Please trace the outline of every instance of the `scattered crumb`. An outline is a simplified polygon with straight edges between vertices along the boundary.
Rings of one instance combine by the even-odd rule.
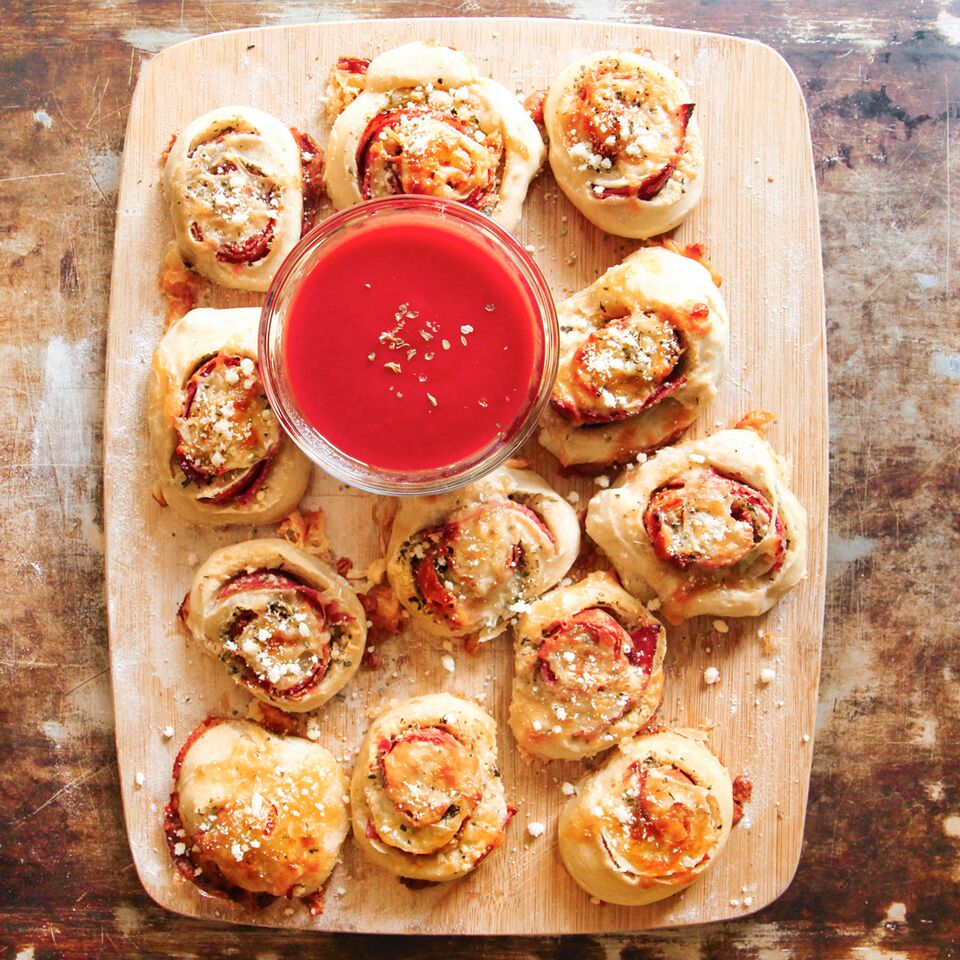
[[[453,657],[449,654],[444,654],[441,658],[441,664],[445,670],[451,673],[455,672],[455,662]]]
[[[802,737],[802,741],[805,743],[809,743],[811,738],[810,739],[810,735],[805,733]]]
[[[719,671],[716,667],[711,666],[704,669],[704,682],[708,685],[716,684],[719,680],[720,676]]]
[[[145,775],[143,771],[136,771],[134,780],[136,788],[141,788],[145,783]]]
[[[568,781],[564,781],[560,787],[561,793],[565,796],[569,796],[573,795],[576,791],[575,787],[572,783]]]
[[[531,837],[537,838],[543,835],[546,829],[545,825],[541,822],[537,821],[533,821],[527,824],[527,830]]]
[[[760,683],[765,685],[770,683],[776,678],[776,671],[772,668],[766,667],[761,670],[759,678]]]
[[[602,901],[597,897],[591,896],[590,899],[591,904],[597,905],[601,904]]]
[[[198,555],[194,552],[190,552],[187,556],[186,561],[189,566],[195,566],[199,563],[199,559]]]
[[[659,610],[662,604],[660,598],[655,597],[647,602],[646,606],[649,611],[655,611]]]
[[[602,489],[607,489],[610,485],[610,478],[605,475],[601,475],[594,477],[594,483]]]
[[[170,739],[174,736],[175,732],[174,728],[170,725],[167,725],[161,732],[163,737],[166,739]]]
[[[578,491],[572,490],[567,494],[567,500],[572,504],[577,504],[580,500],[580,495]]]
[[[729,627],[727,623],[722,620],[717,619],[712,621],[712,625],[714,629],[718,632],[726,634],[729,630]]]

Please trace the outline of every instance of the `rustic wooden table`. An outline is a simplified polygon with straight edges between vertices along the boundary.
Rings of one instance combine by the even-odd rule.
[[[960,636],[960,579],[951,558],[960,540],[958,290],[951,193],[960,181],[960,4],[946,0],[739,0],[574,0],[552,3],[330,0],[326,3],[92,0],[81,4],[7,0],[0,29],[0,315],[4,377],[0,384],[0,584],[6,640],[0,653],[0,951],[4,958],[207,957],[407,956],[684,958],[689,957],[948,957],[960,954]],[[101,459],[104,333],[119,159],[130,98],[141,63],[164,46],[202,33],[245,26],[407,14],[517,14],[623,20],[728,32],[761,40],[781,51],[799,76],[809,105],[819,180],[826,279],[832,428],[830,573],[817,741],[804,852],[794,884],[776,904],[739,922],[645,935],[545,940],[419,940],[295,935],[188,921],[159,910],[144,896],[130,862],[117,790],[102,583]]]

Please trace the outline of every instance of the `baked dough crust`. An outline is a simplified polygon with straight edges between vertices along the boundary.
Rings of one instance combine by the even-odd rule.
[[[179,251],[187,265],[210,280],[228,288],[265,292],[280,264],[301,237],[303,210],[303,179],[300,149],[291,131],[272,115],[251,107],[233,106],[212,110],[188,124],[171,147],[164,169],[164,186]]]
[[[277,897],[308,897],[319,892],[336,863],[350,823],[346,803],[348,783],[333,756],[323,747],[300,737],[275,735],[252,721],[215,718],[200,725],[183,746],[174,768],[174,790],[167,811],[167,839],[180,872],[210,894],[236,899],[239,892]]]
[[[531,605],[514,625],[515,665],[509,722],[520,749],[542,759],[580,759],[595,755],[636,732],[651,718],[661,702],[663,686],[663,661],[666,650],[665,629],[607,572],[595,572],[573,585],[555,589]]]
[[[492,717],[472,702],[444,693],[415,697],[387,709],[373,720],[360,748],[351,783],[352,824],[356,842],[371,861],[398,876],[427,881],[446,882],[471,872],[502,842],[506,826],[515,811],[505,800],[504,786],[497,768],[496,723]]]
[[[406,192],[459,200],[479,208],[506,229],[511,231],[519,222],[529,184],[542,166],[546,151],[535,124],[510,92],[496,81],[482,77],[465,55],[437,43],[416,41],[382,53],[369,64],[363,91],[345,108],[334,123],[327,146],[326,185],[328,196],[338,210],[370,197]],[[360,169],[361,155],[368,156],[371,142],[379,150],[369,127],[378,117],[388,124],[379,132],[396,140],[390,160],[384,160],[393,186],[386,182],[364,186],[365,172]],[[398,118],[395,126],[389,118],[392,113]]]
[[[627,51],[606,51],[587,55],[566,67],[550,86],[544,105],[544,120],[550,143],[549,160],[559,187],[587,219],[606,232],[630,238],[647,238],[672,230],[690,213],[702,195],[704,167],[703,149],[689,89],[669,68],[646,56]],[[629,104],[634,97],[641,103]]]
[[[588,893],[612,904],[634,905],[652,903],[672,895],[687,887],[717,859],[727,840],[733,821],[732,784],[727,770],[701,741],[699,732],[666,730],[624,741],[600,770],[578,784],[578,793],[562,808],[558,826],[560,855],[571,876]],[[684,842],[666,846],[655,828],[656,820],[671,821],[678,817],[676,806],[683,807]],[[645,837],[637,827],[652,824]]]
[[[661,246],[642,247],[599,277],[596,281],[559,305],[560,361],[551,406],[542,417],[539,441],[565,466],[587,471],[629,462],[640,452],[651,452],[681,434],[716,395],[728,352],[729,322],[726,307],[709,270],[694,259]],[[624,367],[617,359],[620,347],[635,351],[636,360]],[[584,351],[606,342],[594,356],[606,365],[598,371],[590,368],[591,355]]]
[[[267,464],[255,492],[245,503],[233,498],[224,502],[204,502],[208,493],[203,484],[189,481],[177,459],[178,438],[177,423],[184,411],[187,384],[206,359],[219,354],[250,359],[256,364],[260,308],[202,309],[191,310],[167,331],[155,350],[149,390],[148,422],[154,471],[163,499],[184,519],[200,525],[255,524],[275,522],[294,509],[306,490],[311,476],[311,464],[276,423],[278,446]]]
[[[502,633],[507,620],[531,601],[559,582],[577,557],[580,541],[579,523],[574,509],[533,471],[502,467],[479,481],[444,495],[402,499],[394,519],[387,551],[387,575],[394,593],[416,623],[429,632],[446,638],[477,634],[482,642]]]
[[[366,614],[349,583],[316,557],[283,539],[256,539],[217,549],[197,570],[183,613],[187,629],[209,654],[227,664],[236,683],[261,700],[287,712],[305,712],[324,704],[348,683],[360,665],[366,641]]]
[[[751,429],[731,429],[661,450],[655,456],[625,472],[614,487],[598,492],[589,503],[586,530],[608,555],[626,589],[642,599],[659,596],[664,616],[672,623],[703,614],[738,617],[761,615],[798,583],[806,573],[807,541],[807,514],[788,486],[787,464]],[[735,564],[706,568],[693,563],[685,568],[658,556],[644,520],[652,496],[666,485],[718,474],[734,483],[747,485],[750,495],[760,494],[764,521],[757,538]],[[718,550],[730,541],[730,534],[713,526],[705,535]]]

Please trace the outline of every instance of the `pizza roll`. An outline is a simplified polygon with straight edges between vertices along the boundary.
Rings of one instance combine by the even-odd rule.
[[[623,590],[611,574],[595,572],[572,586],[557,588],[531,605],[515,624],[515,667],[509,723],[520,748],[542,759],[579,759],[597,754],[638,731],[649,720],[659,706],[663,688],[663,663],[666,647],[665,630],[645,609],[642,604]]]
[[[327,147],[326,190],[335,207],[341,209],[366,199],[401,194],[418,194],[459,201],[486,213],[508,230],[517,226],[528,187],[544,161],[545,148],[535,124],[510,92],[498,83],[482,76],[463,54],[435,43],[416,41],[381,54],[367,66],[363,89],[335,121]]]
[[[153,467],[161,496],[182,518],[201,525],[270,523],[293,511],[306,489],[313,468],[284,432],[269,404],[259,372],[257,348],[260,308],[194,309],[169,328],[154,351],[148,411]]]
[[[181,614],[188,629],[206,651],[226,664],[235,682],[259,699],[287,712],[304,712],[320,706],[342,689],[359,667],[366,641],[366,617],[360,602],[347,581],[315,557],[283,539],[258,539],[232,545],[214,552],[198,570]]]
[[[229,288],[252,291],[266,291],[278,267],[300,238],[303,212],[303,181],[300,146],[292,133],[280,120],[256,108],[236,106],[215,109],[188,124],[172,145],[164,166],[164,186],[179,250],[186,264],[209,280]]]
[[[605,231],[624,237],[646,238],[669,231],[679,224],[698,203],[703,189],[704,157],[690,94],[685,84],[667,67],[642,54],[616,51],[593,53],[569,65],[551,84],[544,106],[544,119],[550,142],[550,166],[561,189],[587,219]]]
[[[195,729],[181,749],[173,768],[174,788],[165,811],[165,831],[170,852],[181,874],[209,895],[235,900],[249,906],[265,906],[271,897],[299,897],[317,907],[321,888],[333,869],[349,827],[347,780],[330,752],[318,744],[296,736],[278,736],[249,720],[210,718]]]
[[[733,823],[733,788],[727,771],[694,731],[663,730],[624,741],[601,769],[580,783],[577,794],[563,807],[559,820],[559,848],[562,860],[573,879],[592,896],[615,904],[638,905],[659,901],[687,887],[716,860],[727,840]]]
[[[503,840],[506,826],[516,810],[507,804],[497,763],[496,722],[484,710],[466,700],[443,693],[415,697],[387,709],[373,721],[361,745],[352,777],[351,802],[354,837],[367,858],[398,876],[427,881],[450,881],[473,871]]]
[[[728,348],[729,325],[726,307],[709,270],[694,258],[661,246],[642,247],[559,306],[560,360],[550,406],[541,422],[540,442],[567,467],[592,471],[633,460],[638,452],[652,451],[680,435],[716,395]]]
[[[395,516],[387,551],[387,575],[396,596],[415,621],[432,634],[451,637],[478,635],[481,641],[497,636],[509,618],[562,579],[578,555],[580,539],[579,521],[573,508],[532,471],[503,467],[477,482],[445,495],[403,499]]]
[[[806,571],[807,514],[788,487],[785,464],[764,440],[750,429],[732,429],[661,450],[652,458],[626,472],[614,487],[597,493],[590,502],[586,522],[588,532],[607,554],[628,591],[643,598],[659,596],[665,617],[673,624],[697,615],[752,616],[762,614],[801,580]]]

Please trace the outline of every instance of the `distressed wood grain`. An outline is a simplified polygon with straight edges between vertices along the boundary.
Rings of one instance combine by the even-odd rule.
[[[956,954],[960,927],[960,766],[955,745],[960,735],[960,590],[952,563],[959,541],[957,467],[960,366],[956,335],[960,5],[949,2],[737,2],[411,3],[335,0],[325,3],[103,2],[79,4],[7,2],[0,28],[0,342],[6,375],[0,382],[0,584],[6,640],[0,655],[0,956],[38,958],[233,956],[271,958],[385,956],[543,958],[949,957]],[[177,40],[220,29],[365,16],[403,16],[415,13],[573,16],[723,31],[762,40],[781,51],[801,79],[810,112],[818,177],[826,281],[832,434],[830,574],[818,725],[804,852],[795,882],[775,904],[748,920],[641,936],[457,941],[284,934],[179,919],[152,905],[136,881],[122,825],[113,742],[104,620],[100,459],[104,333],[119,154],[132,88],[143,59]]]

